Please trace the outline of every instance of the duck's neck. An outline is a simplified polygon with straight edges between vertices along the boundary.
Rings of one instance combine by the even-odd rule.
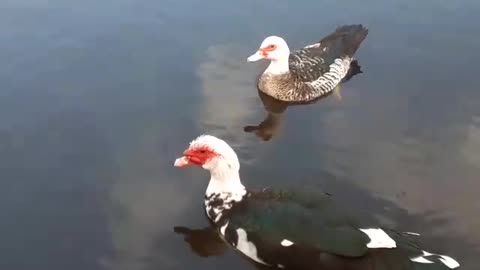
[[[264,73],[276,75],[288,73],[289,71],[289,61],[288,57],[283,57],[285,58],[275,59],[271,60],[271,61]]]
[[[240,196],[241,197],[246,194],[246,190],[240,180],[239,171],[238,169],[230,168],[227,163],[223,166],[221,165],[216,169],[211,171],[211,176],[206,192],[207,197],[213,194],[223,194],[227,193],[235,196],[236,197]]]

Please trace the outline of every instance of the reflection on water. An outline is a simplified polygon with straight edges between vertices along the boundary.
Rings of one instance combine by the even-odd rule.
[[[217,256],[223,255],[228,247],[226,243],[222,240],[214,227],[208,226],[202,229],[191,229],[187,227],[177,226],[173,228],[176,234],[184,235],[184,241],[189,244],[193,252],[202,257]]]
[[[2,1],[0,8],[0,201],[1,269],[202,269],[254,269],[231,250],[204,250],[205,254],[222,252],[221,256],[198,257],[171,228],[179,225],[189,228],[204,228],[207,224],[201,207],[208,177],[202,170],[175,170],[172,165],[174,159],[191,139],[202,133],[211,133],[228,141],[240,155],[242,181],[249,187],[280,186],[310,186],[327,191],[375,213],[385,224],[422,233],[426,245],[458,258],[466,270],[476,270],[480,248],[480,205],[478,198],[480,167],[480,94],[478,90],[476,51],[480,44],[476,19],[480,6],[479,1],[394,1],[389,3],[378,1],[308,1],[299,6],[287,0],[258,2],[249,0],[238,2],[188,0],[183,2],[142,0],[102,1]],[[266,35],[276,34],[284,37],[292,48],[298,48],[331,32],[338,24],[363,23],[369,28],[369,36],[357,53],[364,72],[343,85],[341,102],[331,96],[309,105],[284,108],[267,105],[255,90],[255,78],[264,67],[245,61]],[[246,125],[259,137],[243,132]]]
[[[212,129],[220,137],[227,137],[237,148],[241,148],[245,143],[237,142],[237,140],[245,141],[245,136],[239,136],[238,127],[251,116],[253,116],[257,108],[255,92],[248,90],[252,84],[248,78],[254,76],[255,69],[246,65],[245,57],[239,53],[243,50],[238,46],[216,45],[208,48],[205,54],[205,58],[199,66],[197,71],[197,75],[201,81],[202,101],[199,118],[200,129],[210,133]],[[230,139],[229,136],[235,136]]]

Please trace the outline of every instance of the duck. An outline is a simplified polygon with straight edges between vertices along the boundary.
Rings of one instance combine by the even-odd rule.
[[[257,93],[267,114],[263,121],[257,125],[248,125],[244,126],[243,131],[247,133],[254,133],[259,138],[264,141],[269,141],[280,132],[283,119],[283,113],[291,106],[300,106],[313,104],[318,102],[318,101],[326,96],[321,97],[310,102],[298,103],[287,102],[278,100],[270,96],[259,90],[258,89]],[[363,72],[360,65],[357,60],[353,60],[350,64],[349,70],[346,76],[342,79],[341,84],[348,82],[355,76]]]
[[[208,219],[219,235],[228,245],[250,260],[263,266],[285,269],[336,269],[355,270],[359,269],[420,270],[424,269],[437,270],[458,268],[460,264],[452,257],[425,250],[420,247],[416,240],[420,235],[412,232],[401,232],[380,226],[374,223],[375,219],[364,213],[352,213],[351,209],[336,203],[332,194],[309,190],[273,188],[264,188],[259,190],[247,189],[240,179],[240,164],[237,154],[227,142],[213,135],[203,134],[192,140],[182,155],[175,160],[173,165],[179,169],[191,165],[200,167],[210,172],[210,179],[205,193],[204,202],[205,213]],[[371,256],[385,258],[386,262],[378,263],[374,262]],[[394,258],[394,262],[389,262],[389,258]]]
[[[368,29],[361,24],[355,25],[345,25],[341,26],[318,42],[291,52],[287,43],[281,36],[270,36],[265,38],[256,52],[247,58],[248,63],[264,59],[270,60],[270,64],[257,79],[257,89],[276,99],[287,102],[308,102],[330,94],[339,92],[339,84],[349,71],[350,64],[354,59],[354,55],[368,34]]]

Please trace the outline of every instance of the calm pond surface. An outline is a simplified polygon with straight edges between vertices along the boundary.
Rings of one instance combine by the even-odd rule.
[[[330,192],[376,214],[383,223],[423,234],[426,246],[457,258],[465,269],[477,270],[480,251],[480,89],[478,79],[480,33],[478,1],[426,1],[332,0],[295,2],[286,0],[244,1],[178,1],[130,0],[86,1],[3,0],[0,8],[0,269],[16,270],[177,269],[254,269],[250,263],[228,249],[220,256],[203,257],[194,252],[181,234],[187,229],[204,229],[208,224],[203,213],[203,197],[208,179],[207,172],[197,169],[180,170],[173,167],[173,161],[198,134],[209,133],[227,140],[236,150],[241,160],[242,181],[249,187],[280,186],[309,186]],[[253,82],[263,64],[246,62],[265,36],[273,34],[284,36],[291,48],[298,48],[327,35],[340,24],[363,23],[371,32],[356,54],[363,71],[342,86],[342,100],[329,96],[312,105],[265,109]],[[253,128],[269,117],[258,129]]]

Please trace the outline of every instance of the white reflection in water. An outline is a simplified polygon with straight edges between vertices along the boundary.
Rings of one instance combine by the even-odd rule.
[[[253,162],[254,158],[246,157],[240,154],[248,149],[246,147],[257,147],[255,140],[252,136],[246,136],[243,132],[243,126],[257,115],[259,111],[263,111],[258,98],[257,90],[255,86],[255,80],[259,70],[258,65],[249,63],[246,60],[247,54],[243,54],[246,50],[238,46],[226,45],[215,45],[208,48],[206,54],[206,59],[198,68],[197,75],[201,79],[202,89],[202,103],[200,107],[200,118],[199,129],[203,132],[212,134],[226,140],[240,155],[242,165]]]
[[[171,255],[154,248],[159,240],[172,237],[172,229],[185,214],[186,209],[193,207],[196,201],[200,202],[202,197],[199,191],[206,185],[206,181],[189,181],[185,183],[186,179],[182,179],[182,174],[173,168],[173,159],[169,160],[170,156],[160,152],[162,141],[172,141],[178,137],[174,129],[166,129],[160,122],[158,126],[154,126],[141,131],[136,142],[120,156],[123,157],[118,162],[119,173],[114,177],[111,192],[110,222],[112,242],[115,256],[104,261],[109,269],[142,269],[151,264],[151,258],[161,262],[161,266],[168,268],[178,266],[179,262]],[[169,245],[160,242],[165,251]],[[176,151],[181,153],[183,149]],[[187,170],[187,174],[192,172]]]

